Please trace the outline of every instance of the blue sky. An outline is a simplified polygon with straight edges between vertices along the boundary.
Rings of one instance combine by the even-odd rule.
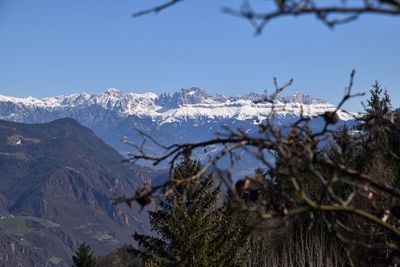
[[[261,36],[255,36],[254,31],[246,21],[223,14],[220,8],[225,5],[238,6],[240,1],[189,0],[159,14],[133,19],[131,14],[158,1],[132,0],[0,0],[0,94],[6,95],[43,97],[85,91],[89,93],[98,93],[110,87],[117,87],[124,91],[145,92],[171,92],[197,85],[211,92],[231,95],[244,94],[251,91],[261,92],[266,89],[272,90],[272,79],[275,75],[282,83],[294,77],[294,83],[287,93],[298,90],[337,103],[342,95],[352,69],[357,71],[354,90],[366,92],[376,79],[389,91],[394,106],[400,106],[400,17],[365,16],[353,23],[330,30],[311,17],[282,19],[271,22]],[[361,109],[360,98],[349,103],[346,108],[353,111]]]

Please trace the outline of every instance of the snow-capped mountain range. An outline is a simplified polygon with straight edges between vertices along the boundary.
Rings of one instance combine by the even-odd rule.
[[[270,113],[273,106],[275,114],[283,117],[289,115],[300,115],[301,111],[306,116],[315,116],[323,113],[328,110],[333,110],[335,106],[324,101],[298,92],[289,97],[278,96],[274,103],[261,101],[268,96],[264,94],[251,93],[243,96],[228,96],[216,94],[210,94],[200,88],[194,87],[190,89],[182,89],[171,96],[164,93],[159,96],[151,92],[139,94],[130,92],[126,93],[112,87],[99,95],[90,95],[86,93],[79,93],[66,96],[58,96],[39,99],[31,97],[23,98],[0,96],[0,118],[18,121],[25,121],[27,113],[39,110],[45,110],[51,112],[60,112],[76,108],[96,106],[116,113],[120,116],[125,118],[130,116],[149,117],[162,124],[174,122],[186,119],[206,118],[211,119],[225,119],[229,118],[241,120],[254,119],[265,119]],[[348,120],[353,117],[346,113],[338,112],[341,120]]]
[[[322,100],[298,92],[290,96],[278,96],[272,101],[261,101],[268,98],[267,94],[252,93],[241,96],[228,96],[216,94],[210,94],[200,88],[195,87],[188,89],[182,89],[172,95],[166,94],[157,95],[153,93],[137,93],[125,92],[112,88],[97,95],[91,95],[83,93],[39,99],[31,97],[19,98],[0,95],[0,119],[29,123],[39,123],[48,122],[59,118],[70,117],[93,130],[96,134],[123,154],[132,150],[126,144],[122,144],[120,140],[126,138],[134,142],[141,143],[141,137],[133,130],[136,128],[151,135],[154,139],[166,145],[174,143],[180,143],[200,141],[210,138],[225,125],[235,128],[243,127],[249,132],[257,133],[259,123],[270,115],[272,110],[275,115],[274,119],[278,125],[285,125],[298,119],[301,113],[305,116],[316,116],[335,109],[334,105]],[[351,123],[353,116],[339,110],[338,114],[341,122]],[[151,153],[161,153],[160,148],[148,141],[145,146]],[[322,119],[316,119],[311,121],[311,127],[317,128],[322,125]]]

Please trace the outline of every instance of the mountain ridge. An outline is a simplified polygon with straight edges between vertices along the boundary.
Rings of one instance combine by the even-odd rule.
[[[8,103],[18,105],[22,111],[28,111],[34,109],[42,109],[53,112],[62,111],[67,109],[96,106],[115,112],[122,117],[134,116],[145,117],[149,117],[162,123],[167,123],[187,118],[205,117],[212,118],[235,118],[241,120],[252,117],[266,118],[273,108],[276,114],[283,116],[293,113],[299,115],[302,111],[305,116],[316,116],[328,110],[332,110],[336,107],[326,101],[296,92],[290,96],[284,96],[278,95],[273,103],[260,101],[267,98],[269,94],[263,93],[251,93],[239,96],[229,96],[218,94],[211,94],[200,88],[196,87],[188,89],[182,89],[172,95],[165,93],[158,95],[150,92],[142,93],[124,92],[115,88],[111,88],[99,94],[90,95],[86,93],[79,93],[63,96],[48,97],[40,99],[31,97],[21,98],[5,96],[0,95],[0,102],[4,106]],[[19,112],[10,112],[8,115],[0,114],[0,118],[18,120]],[[338,115],[343,120],[349,120],[350,116],[343,112],[339,111]]]

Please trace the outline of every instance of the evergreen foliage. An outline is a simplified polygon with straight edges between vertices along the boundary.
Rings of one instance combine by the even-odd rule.
[[[96,261],[96,259],[89,245],[88,245],[84,242],[79,244],[78,248],[75,253],[76,254],[72,257],[73,263],[72,267],[95,267],[97,266]]]
[[[196,181],[185,183],[180,182],[200,172],[201,166],[200,161],[192,160],[188,154],[183,159],[175,169],[173,178],[177,185],[169,195],[160,205],[159,211],[149,212],[152,229],[157,233],[157,237],[142,235],[135,233],[134,238],[139,243],[139,248],[136,252],[151,266],[234,266],[239,260],[238,254],[244,239],[245,232],[241,230],[241,226],[237,221],[233,209],[226,208],[233,202],[227,201],[218,208],[218,201],[221,194],[220,186],[215,186],[211,175],[202,177]]]
[[[132,245],[124,245],[123,247],[116,249],[112,251],[106,255],[99,257],[95,260],[97,260],[98,267],[138,267],[143,266],[142,260],[131,252],[135,249]]]
[[[399,189],[399,181],[398,181],[400,166],[393,155],[398,155],[400,148],[400,139],[397,132],[388,121],[391,111],[390,97],[388,96],[387,91],[382,89],[378,82],[374,82],[370,91],[370,96],[365,107],[365,113],[362,119],[362,123],[353,130],[345,126],[338,129],[334,136],[336,145],[327,154],[333,161],[338,162],[344,166],[366,173],[375,180],[381,184],[386,184]],[[357,242],[375,244],[376,247],[385,248],[388,244],[397,242],[392,235],[385,232],[379,226],[365,222],[354,216],[342,215],[341,217],[342,223],[350,227],[357,227],[363,231],[363,238]],[[373,198],[360,195],[354,198],[352,205],[357,208],[371,211],[378,216],[398,204],[392,200],[394,199],[384,194],[373,194]],[[387,249],[376,249],[374,250],[360,246],[352,252],[355,265],[363,265],[390,264],[391,260]],[[336,183],[335,187],[335,191],[337,195],[345,199],[349,196],[353,189],[349,184],[341,183]],[[350,177],[345,177],[350,181]]]

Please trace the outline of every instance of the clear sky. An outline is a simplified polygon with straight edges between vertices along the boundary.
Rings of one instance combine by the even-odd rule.
[[[145,92],[172,92],[193,86],[199,86],[211,92],[231,95],[244,94],[250,91],[261,92],[266,89],[272,89],[272,79],[275,75],[282,83],[294,77],[294,84],[287,93],[297,90],[337,103],[342,95],[352,69],[357,69],[354,91],[367,91],[376,79],[389,90],[394,106],[400,106],[400,17],[365,16],[353,23],[330,30],[311,17],[282,19],[271,22],[261,36],[255,36],[254,31],[246,21],[221,13],[221,7],[225,5],[236,7],[241,1],[189,0],[159,14],[133,19],[131,14],[158,1],[135,0],[0,0],[0,94],[6,95],[43,97],[85,91],[89,93],[98,93],[110,87],[117,87],[124,91]],[[354,111],[361,108],[360,98],[348,104],[347,108]]]

